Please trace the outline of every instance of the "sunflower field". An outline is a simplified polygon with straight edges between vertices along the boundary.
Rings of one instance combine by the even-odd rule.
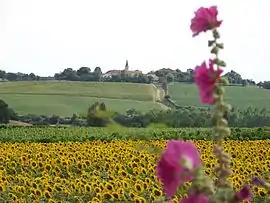
[[[126,140],[117,139],[109,141],[99,140],[77,142],[51,142],[47,143],[35,142],[0,142],[0,202],[95,202],[136,202],[141,203],[158,201],[164,197],[162,190],[161,183],[157,180],[155,175],[156,165],[160,151],[166,147],[166,140]],[[229,140],[225,141],[225,148],[233,156],[232,166],[234,173],[230,180],[237,189],[245,183],[245,180],[248,184],[251,177],[256,176],[265,178],[269,177],[270,159],[270,140]],[[202,153],[202,159],[207,169],[206,174],[213,176],[211,170],[216,163],[212,153],[212,142],[205,140],[194,140],[196,145]],[[175,202],[186,195],[188,183],[181,187],[174,198]],[[255,196],[264,198],[269,192],[254,185],[253,189]],[[3,135],[9,131],[2,129],[0,133]],[[30,135],[34,132],[34,128],[28,129]],[[46,127],[43,130],[44,135],[52,130],[46,131]],[[56,132],[53,136],[57,136]]]

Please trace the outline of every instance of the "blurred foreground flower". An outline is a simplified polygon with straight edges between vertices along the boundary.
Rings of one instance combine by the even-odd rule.
[[[197,194],[195,193],[191,194],[188,197],[188,198],[182,200],[181,203],[209,203],[209,200],[207,196],[202,193]]]
[[[157,177],[162,181],[163,185],[163,189],[168,197],[172,197],[176,192],[179,186],[185,182],[192,180],[193,176],[193,171],[201,165],[200,155],[195,145],[191,142],[185,141],[172,140],[168,142],[166,150],[162,153],[157,165]]]
[[[235,198],[234,196],[235,202],[241,202],[245,200],[247,201],[251,199],[252,197],[252,193],[250,187],[248,185],[244,185],[241,190],[235,193]]]

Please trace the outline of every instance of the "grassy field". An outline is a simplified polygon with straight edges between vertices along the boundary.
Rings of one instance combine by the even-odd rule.
[[[234,107],[244,109],[248,107],[261,108],[265,108],[270,110],[270,91],[268,90],[250,86],[242,87],[244,86],[227,86],[225,96],[226,101],[230,103]],[[204,106],[200,103],[197,88],[194,84],[176,83],[169,85],[169,94],[176,103],[183,106]]]
[[[124,112],[128,109],[133,108],[144,112],[153,109],[165,109],[160,103],[154,102],[156,89],[152,85],[128,83],[106,83],[84,82],[69,82],[47,81],[33,81],[31,82],[8,82],[0,83],[0,92],[1,98],[9,104],[14,110],[20,114],[29,114],[50,115],[54,114],[62,116],[69,116],[73,113],[84,114],[89,106],[97,101],[105,103],[109,109],[119,112]],[[245,87],[239,86],[230,86],[226,88],[226,99],[233,107],[242,108],[253,107],[270,109],[270,91],[249,86]],[[203,106],[199,100],[197,89],[194,84],[176,83],[169,85],[169,93],[174,101],[178,104],[184,106]]]
[[[65,82],[51,81],[35,81],[31,82],[11,82],[1,83],[0,88],[0,94],[20,94],[33,95],[53,95],[76,96],[94,97],[101,98],[128,99],[134,100],[145,101],[153,101],[153,94],[152,96],[153,86],[145,84],[123,83],[115,83],[77,82],[63,81]]]
[[[162,107],[160,104],[153,102],[153,86],[144,84],[118,83],[71,82],[62,82],[52,81],[48,82],[44,81],[40,82],[34,81],[36,82],[6,82],[0,84],[0,92],[1,98],[9,104],[14,110],[20,114],[35,114],[50,115],[54,114],[62,116],[69,116],[76,112],[80,114],[85,113],[89,105],[90,105],[97,101],[105,103],[109,109],[119,112],[123,112],[130,108],[134,108],[141,111],[146,111],[150,109],[161,109]]]

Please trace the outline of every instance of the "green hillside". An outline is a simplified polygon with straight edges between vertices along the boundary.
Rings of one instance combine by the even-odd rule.
[[[64,116],[70,116],[73,112],[81,113],[85,113],[89,105],[97,101],[105,103],[109,109],[120,112],[123,112],[130,108],[134,108],[141,111],[146,111],[150,109],[160,109],[163,107],[154,101],[154,89],[152,85],[143,84],[121,83],[106,83],[84,82],[74,82],[40,81],[33,81],[29,82],[6,82],[0,83],[0,92],[1,98],[7,102],[15,111],[21,114],[26,114],[30,113],[35,114],[51,115],[54,114]]]
[[[261,108],[266,108],[270,110],[270,91],[265,89],[260,88],[251,86],[225,86],[226,91],[225,100],[230,103],[234,107],[244,109],[248,107]],[[205,106],[200,103],[197,88],[195,84],[179,83],[169,84],[169,94],[172,98],[178,105],[187,106]]]
[[[0,83],[0,97],[7,102],[13,109],[20,114],[35,114],[50,115],[54,114],[62,116],[69,116],[73,113],[84,114],[88,106],[97,101],[105,103],[109,109],[119,112],[124,112],[128,109],[133,108],[144,112],[153,109],[165,109],[166,107],[154,101],[157,97],[156,90],[153,85],[129,83],[109,83],[83,82],[33,81],[27,82],[6,82]],[[226,99],[234,107],[243,109],[249,107],[265,108],[270,109],[270,91],[249,86],[244,87],[240,86],[230,86],[226,88]],[[203,106],[199,100],[196,86],[194,84],[180,83],[169,84],[169,93],[174,101],[178,104],[184,106]]]
[[[123,83],[113,83],[105,82],[107,83],[97,82],[87,82],[55,81],[30,81],[28,82],[9,82],[1,83],[0,88],[0,94],[13,94],[52,95],[57,95],[80,96],[93,97],[104,98],[127,99],[131,99],[143,101],[152,101],[153,97],[152,92],[154,88],[150,85],[145,84]]]

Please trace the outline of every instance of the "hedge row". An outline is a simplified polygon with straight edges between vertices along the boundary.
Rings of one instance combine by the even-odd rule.
[[[80,142],[85,141],[98,140],[109,141],[122,139],[137,140],[164,140],[173,139],[196,140],[212,140],[212,130],[207,128],[183,128],[179,129],[171,128],[161,128],[157,129],[143,128],[119,128],[115,129],[109,128],[76,127],[47,127],[25,126],[26,127],[18,126],[11,126],[5,125],[0,127],[0,142],[61,142],[76,141]],[[270,139],[270,128],[231,128],[232,134],[226,139],[241,140],[261,140]]]

